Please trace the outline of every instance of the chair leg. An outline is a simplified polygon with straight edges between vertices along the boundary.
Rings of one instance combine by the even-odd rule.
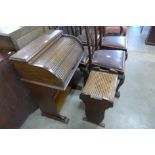
[[[82,72],[84,81],[84,86],[88,78],[89,74],[88,68],[86,67],[80,67],[80,71]]]
[[[84,77],[84,85],[85,85],[89,75],[89,73],[88,69],[85,69],[83,73]]]
[[[125,51],[125,62],[128,58],[128,53],[129,52]]]
[[[119,75],[119,80],[120,80],[117,86],[116,90],[115,97],[119,98],[120,96],[119,88],[122,86],[125,80],[125,74],[124,73],[121,75]]]
[[[140,33],[142,33],[144,26],[141,26],[141,30]]]

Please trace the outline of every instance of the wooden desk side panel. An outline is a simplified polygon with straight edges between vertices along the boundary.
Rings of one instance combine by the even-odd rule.
[[[64,103],[65,99],[69,93],[71,89],[69,88],[71,87],[66,87],[68,88],[64,91],[59,91],[55,89],[52,89],[47,87],[36,85],[30,83],[24,82],[25,86],[30,90],[31,90],[32,95],[34,98],[34,99],[39,106],[41,111],[44,113],[53,114],[58,114],[60,111]]]
[[[15,67],[20,75],[23,79],[29,80],[37,82],[39,82],[47,84],[55,85],[59,86],[63,86],[63,81],[47,70],[43,68],[30,65],[25,63],[14,61],[13,62]]]
[[[53,97],[54,99],[54,95],[58,92],[55,90],[50,88],[44,87],[37,85],[25,82],[26,83],[24,83],[27,88],[31,91],[31,96],[32,94],[33,98],[38,106],[39,106],[41,111],[47,113],[57,113],[54,100]]]

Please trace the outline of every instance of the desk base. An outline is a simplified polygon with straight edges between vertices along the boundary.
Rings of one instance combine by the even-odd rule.
[[[51,114],[42,112],[42,116],[47,116],[45,117],[51,118],[57,120],[66,124],[68,124],[70,119],[64,116],[57,114],[53,114],[49,113]]]

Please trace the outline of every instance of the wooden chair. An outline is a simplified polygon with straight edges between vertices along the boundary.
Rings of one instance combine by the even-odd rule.
[[[62,30],[64,34],[72,35],[73,36],[77,38],[81,43],[82,44],[84,45],[85,44],[81,42],[83,41],[77,36],[83,35],[85,31],[83,31],[83,27],[79,26],[61,26],[57,27],[57,29]],[[84,55],[79,65],[79,68],[82,74],[83,74],[84,79],[85,83],[87,78],[88,73],[88,69],[87,69],[89,57],[88,50],[88,46],[85,45],[84,48]],[[79,86],[78,86],[76,81],[78,80],[76,78],[75,80],[73,76],[71,83],[70,83],[72,88],[80,90],[83,89]]]
[[[77,37],[81,35],[82,33],[82,26],[71,26],[70,29],[71,27],[72,35],[73,35]]]
[[[117,50],[121,50],[125,51],[126,59],[126,61],[128,57],[127,46],[127,40],[126,36],[105,36],[104,31],[105,33],[104,29],[105,28],[101,26],[99,27],[100,39],[100,49],[108,49],[112,50],[110,49],[114,50],[112,49]]]
[[[89,58],[88,49],[86,38],[85,33],[83,32],[86,32],[81,29],[84,29],[80,26],[59,26],[58,30],[59,29],[64,31],[62,32],[66,34],[72,35],[78,38],[81,43],[83,44],[84,48],[84,56],[80,64],[80,67],[85,68],[87,66],[88,62],[88,56]]]
[[[82,28],[82,32],[78,37],[78,38],[82,43],[84,47],[84,53],[85,53],[83,58],[81,62],[79,67],[80,67],[82,72],[83,72],[84,79],[84,83],[86,83],[89,73],[89,64],[91,64],[92,57],[93,53],[92,52],[97,49],[97,47],[99,43],[99,34],[94,27],[90,26],[89,27],[89,35],[91,35],[91,37],[90,38],[86,37],[88,36],[88,32],[86,31],[85,27]],[[89,42],[88,40],[89,38]]]
[[[98,46],[97,44],[97,29],[98,28],[94,27],[94,34],[95,38],[93,38],[90,32],[90,31],[89,27],[85,27],[86,34],[88,46],[89,56],[89,62],[88,60],[89,66],[89,70],[90,70],[94,69],[92,70],[108,71],[109,73],[113,73],[118,74],[119,82],[117,86],[116,93],[116,97],[118,97],[120,96],[119,89],[121,87],[125,80],[125,72],[124,74],[125,66],[125,51],[121,50],[108,50],[106,49],[96,50],[96,47],[94,46]]]
[[[88,46],[87,41],[87,40],[84,27],[82,26],[70,26],[71,29],[71,33],[69,34],[73,35],[79,39],[83,45],[84,46]],[[91,32],[89,33],[92,33],[93,36],[94,34],[93,30],[94,32],[93,26],[89,26]],[[99,32],[98,30],[98,36],[97,34],[98,43],[100,39]],[[95,37],[94,35],[93,37]]]
[[[65,29],[69,30],[68,31],[68,34],[72,35],[76,37],[77,37],[77,38],[81,43],[84,47],[84,55],[79,66],[80,69],[83,74],[85,83],[88,76],[87,77],[88,73],[88,66],[89,56],[89,52],[88,48],[89,48],[87,43],[86,34],[85,36],[85,31],[84,27],[80,26],[69,26],[65,27],[61,28],[63,27],[59,28],[64,30]]]
[[[77,26],[73,26],[71,27],[72,33],[72,35],[76,36],[83,45],[84,47],[84,53],[85,53],[83,58],[81,62],[82,67],[83,66],[87,66],[89,60],[90,60],[92,59],[88,57],[90,56],[89,54],[89,48],[92,48],[96,47],[98,45],[95,45],[94,47],[92,40],[95,40],[95,43],[97,44],[97,41],[99,44],[99,32],[98,35],[97,33],[94,32],[94,28],[90,26],[89,28],[92,38],[93,38],[89,43],[91,46],[88,45],[87,37],[86,36],[86,32],[84,27]],[[97,35],[98,36],[94,36],[96,35],[97,34]],[[94,39],[98,39],[96,40]],[[93,49],[90,49],[91,50]]]

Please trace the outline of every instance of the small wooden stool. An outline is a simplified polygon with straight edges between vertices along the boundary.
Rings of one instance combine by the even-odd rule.
[[[86,120],[91,122],[102,126],[102,124],[101,123],[104,118],[104,113],[106,109],[113,106],[113,103],[116,89],[117,83],[117,77],[119,77],[115,74],[110,74],[105,72],[95,71],[91,71],[85,86],[84,87],[80,95],[80,99],[82,99],[85,104],[85,106]]]

